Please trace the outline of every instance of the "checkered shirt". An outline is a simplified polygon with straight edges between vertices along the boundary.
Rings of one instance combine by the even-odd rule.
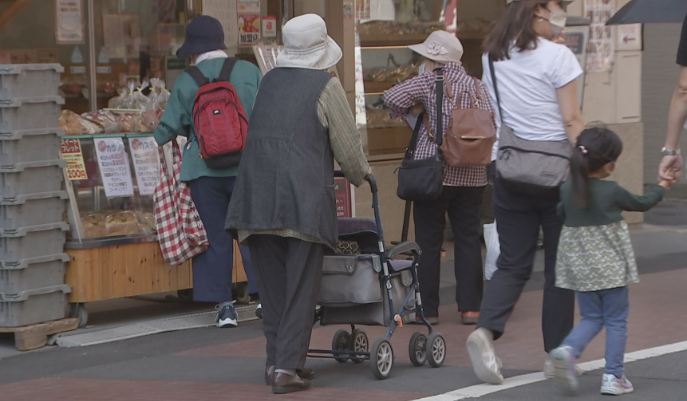
[[[436,129],[437,119],[436,88],[435,75],[431,72],[427,72],[396,86],[384,93],[385,104],[391,111],[392,118],[411,115],[414,104],[421,103],[429,117],[430,126]],[[472,99],[476,96],[474,78],[468,75],[464,68],[454,63],[447,63],[443,69],[444,79],[450,82],[451,86],[453,99],[458,99],[457,95],[460,94],[460,108],[470,108]],[[466,186],[470,187],[483,186],[487,184],[486,168],[481,166],[471,167],[452,167],[444,164],[443,181],[444,185],[453,186]],[[437,146],[433,139],[429,137],[426,127],[422,125],[414,153],[414,159],[424,159],[433,156]],[[479,86],[481,91],[478,108],[491,112],[493,117],[494,111],[489,93],[480,81]],[[444,131],[449,123],[452,105],[448,97],[444,96],[443,105],[443,125]]]

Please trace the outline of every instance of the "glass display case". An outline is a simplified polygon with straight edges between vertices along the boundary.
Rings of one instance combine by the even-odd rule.
[[[367,134],[367,151],[370,156],[392,155],[404,153],[413,130],[404,119],[390,119],[389,110],[383,106],[383,93],[393,86],[417,75],[420,58],[406,46],[423,42],[431,31],[445,29],[444,23],[438,22],[442,1],[380,1],[358,2],[356,12],[356,62],[358,69],[356,90],[358,127]]]
[[[63,156],[67,160],[66,181],[70,195],[70,205],[68,218],[72,227],[68,246],[74,248],[156,241],[156,227],[152,194],[156,180],[159,176],[159,160],[157,146],[150,133],[123,133],[119,134],[65,136],[62,141]]]

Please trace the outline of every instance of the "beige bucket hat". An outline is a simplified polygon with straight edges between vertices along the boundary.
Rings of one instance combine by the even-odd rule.
[[[326,70],[336,65],[342,57],[342,50],[332,38],[328,36],[325,21],[319,16],[315,14],[307,14],[290,19],[282,29],[284,48],[279,54],[276,61],[277,67],[300,68],[318,70]]]
[[[461,41],[454,35],[445,31],[433,31],[423,43],[415,45],[408,46],[408,48],[426,58],[435,61],[444,63],[449,62],[454,62],[460,65],[464,51]]]

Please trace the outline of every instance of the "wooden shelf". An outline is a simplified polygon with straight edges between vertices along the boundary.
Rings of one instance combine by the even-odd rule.
[[[381,94],[397,84],[395,81],[364,81],[365,94]]]

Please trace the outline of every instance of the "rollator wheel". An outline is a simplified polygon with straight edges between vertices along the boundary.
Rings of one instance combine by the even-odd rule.
[[[380,380],[387,379],[391,372],[394,359],[392,347],[389,341],[382,337],[379,338],[373,343],[370,354],[370,366],[375,377]]]
[[[365,361],[358,358],[365,357],[364,353],[367,353],[369,350],[369,343],[368,338],[366,334],[363,330],[357,329],[353,331],[350,340],[350,350],[356,352],[360,352],[360,354],[356,354],[357,359],[351,359],[355,364],[359,364]]]
[[[334,351],[340,350],[343,351],[348,351],[351,337],[349,333],[343,329],[339,329],[335,334],[332,341],[332,350],[336,361],[340,363],[344,363],[349,359],[343,354],[339,354]]]
[[[427,354],[426,350],[427,338],[425,334],[421,332],[415,332],[412,336],[409,343],[409,356],[412,364],[417,367],[421,367],[426,363],[427,359]]]
[[[437,332],[433,332],[429,337],[426,344],[426,353],[428,362],[431,367],[436,368],[442,366],[445,360],[446,354],[446,344],[444,339],[442,335]]]

